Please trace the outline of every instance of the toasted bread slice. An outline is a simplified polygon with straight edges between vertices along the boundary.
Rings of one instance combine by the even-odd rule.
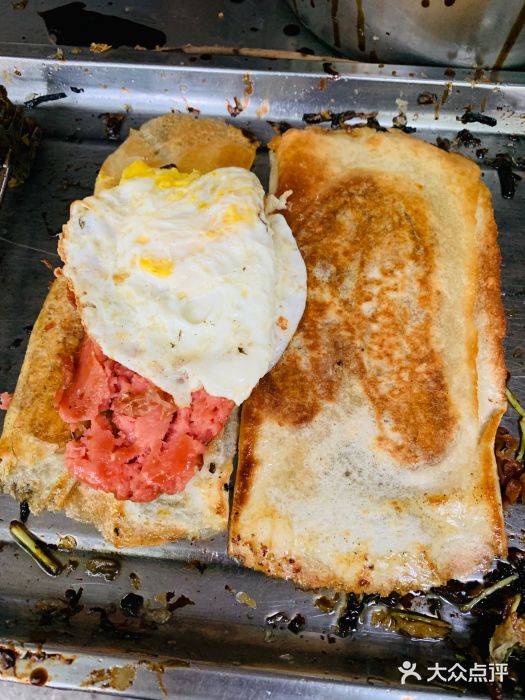
[[[80,318],[68,295],[68,283],[59,275],[52,286],[34,327],[12,401],[6,416],[0,444],[0,482],[2,490],[28,502],[33,513],[45,510],[62,510],[76,519],[93,523],[107,540],[118,546],[154,545],[181,538],[203,538],[223,530],[228,522],[228,496],[225,485],[230,478],[238,431],[238,410],[234,410],[222,432],[206,448],[203,465],[182,492],[171,496],[165,495],[149,503],[118,501],[114,496],[92,488],[70,477],[64,463],[64,448],[71,435],[68,426],[60,419],[55,406],[55,395],[61,384],[63,359],[74,354],[84,335]],[[130,134],[128,138],[104,163],[97,179],[97,190],[116,185],[124,168],[136,159],[145,159],[149,164],[158,166],[175,162],[182,171],[200,170],[206,171],[225,166],[252,167],[257,144],[244,137],[240,131],[219,121],[199,119],[184,115],[169,114],[152,120]]]
[[[305,588],[326,587],[359,593],[428,589],[452,578],[462,579],[489,566],[494,557],[506,553],[506,540],[493,447],[496,429],[505,408],[505,369],[502,344],[505,322],[500,296],[500,256],[490,195],[474,162],[396,131],[382,133],[365,128],[346,133],[316,129],[290,130],[270,144],[274,160],[271,180],[276,196],[292,191],[285,214],[307,265],[308,279],[307,309],[292,341],[277,366],[262,379],[242,408],[238,469],[231,516],[229,552],[244,564],[272,575],[290,578]]]
[[[205,173],[220,167],[240,167],[250,169],[253,164],[257,142],[249,139],[238,129],[220,121],[208,119],[197,119],[193,116],[173,113],[145,122],[138,131],[131,129],[129,135],[123,144],[105,160],[98,174],[95,185],[95,194],[102,189],[114,186],[118,183],[123,170],[134,161],[143,160],[153,168],[173,163],[182,172],[190,172],[194,169]]]

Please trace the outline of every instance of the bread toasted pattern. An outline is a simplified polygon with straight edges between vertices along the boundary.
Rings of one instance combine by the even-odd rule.
[[[229,553],[248,566],[296,581],[300,586],[383,593],[429,588],[487,567],[494,558],[507,550],[493,447],[495,432],[505,407],[505,370],[502,346],[505,324],[500,295],[499,252],[490,196],[474,163],[398,132],[380,133],[367,128],[335,133],[313,128],[301,131],[291,130],[271,143],[274,163],[271,181],[277,197],[291,189],[286,215],[306,263],[309,278],[306,310],[295,337],[276,367],[259,384],[242,409],[238,469],[230,527]]]
[[[59,275],[53,283],[34,327],[12,401],[5,418],[4,429],[0,442],[0,483],[2,490],[28,502],[33,513],[45,510],[62,510],[76,519],[93,523],[107,540],[118,546],[154,545],[184,537],[195,538],[206,537],[224,529],[228,519],[228,495],[224,487],[230,478],[238,431],[238,410],[234,409],[223,431],[206,448],[203,466],[181,493],[162,496],[149,503],[120,502],[112,495],[93,489],[69,476],[64,460],[65,443],[71,438],[69,428],[60,418],[55,407],[55,395],[61,384],[63,359],[73,356],[84,335],[79,315],[68,297],[68,283]],[[151,165],[159,166],[175,162],[181,171],[207,171],[224,166],[252,167],[257,144],[248,140],[239,130],[214,120],[199,120],[187,115],[169,114],[149,121],[138,131],[133,131],[126,140],[103,164],[96,182],[97,191],[116,185],[124,168],[135,160],[144,159]]]

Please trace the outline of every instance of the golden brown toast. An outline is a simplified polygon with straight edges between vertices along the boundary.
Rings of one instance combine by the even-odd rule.
[[[384,134],[365,128],[346,133],[315,129],[290,130],[270,144],[273,154],[271,188],[278,197],[291,189],[285,214],[309,271],[306,310],[294,338],[278,364],[260,382],[242,408],[238,468],[230,526],[229,552],[244,564],[269,574],[289,578],[306,588],[327,587],[348,591],[385,593],[429,588],[483,569],[507,549],[493,446],[496,429],[505,408],[505,369],[502,344],[505,324],[500,295],[500,257],[490,195],[474,162],[393,130]]]

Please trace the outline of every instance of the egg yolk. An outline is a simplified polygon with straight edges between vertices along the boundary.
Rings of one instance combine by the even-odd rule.
[[[172,260],[167,258],[154,258],[142,257],[139,262],[141,269],[159,278],[165,278],[171,275],[174,267]]]
[[[201,176],[200,172],[195,170],[191,173],[182,173],[175,167],[163,169],[149,166],[144,160],[137,160],[122,171],[120,182],[136,178],[148,177],[154,179],[155,186],[159,188],[184,187],[190,184],[196,180]]]

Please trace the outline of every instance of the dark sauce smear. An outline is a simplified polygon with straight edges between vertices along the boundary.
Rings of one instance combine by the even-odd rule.
[[[57,93],[38,96],[23,103],[27,109],[33,109],[39,106],[40,104],[52,101],[56,101],[67,97],[66,93],[62,92]]]
[[[30,510],[29,503],[25,500],[21,502],[20,503],[20,521],[25,524],[26,523],[28,519],[30,514]]]
[[[86,5],[82,2],[73,2],[53,9],[38,13],[45,23],[48,34],[55,43],[69,46],[88,47],[93,43],[109,44],[113,47],[128,46],[133,48],[138,45],[150,49],[165,45],[167,37],[164,32],[124,18],[85,9]]]
[[[48,673],[46,669],[42,667],[32,670],[30,674],[29,679],[31,685],[39,686],[43,686],[47,683],[48,679]]]
[[[509,154],[497,154],[492,163],[498,174],[500,184],[501,196],[506,199],[511,199],[514,197],[516,190],[516,185],[522,178],[517,174],[513,172],[514,162]]]
[[[470,123],[475,123],[475,122],[487,125],[493,127],[497,125],[497,121],[495,118],[478,112],[467,111],[461,116],[460,121],[465,124]]]

